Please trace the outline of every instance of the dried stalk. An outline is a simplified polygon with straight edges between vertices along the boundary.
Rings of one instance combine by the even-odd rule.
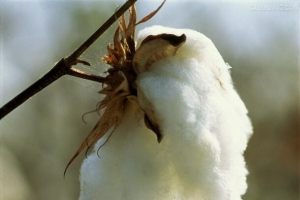
[[[87,73],[71,67],[77,63],[81,63],[89,66],[89,63],[85,61],[82,61],[78,59],[80,55],[100,37],[112,24],[134,4],[138,0],[129,0],[121,6],[103,25],[91,36],[77,49],[69,56],[61,59],[60,61],[56,63],[52,69],[37,81],[22,92],[3,106],[0,109],[0,120],[31,97],[55,81],[64,75],[69,75],[86,79],[103,83],[105,82],[105,78]]]

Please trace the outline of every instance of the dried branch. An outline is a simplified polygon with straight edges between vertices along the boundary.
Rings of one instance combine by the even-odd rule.
[[[77,49],[69,56],[60,60],[60,61],[56,63],[52,69],[41,78],[2,107],[0,109],[0,120],[4,117],[31,97],[55,81],[64,75],[69,75],[86,79],[99,82],[104,83],[105,79],[106,78],[86,73],[77,69],[71,68],[78,63],[83,63],[81,64],[89,65],[89,63],[85,61],[82,61],[78,59],[80,55],[100,37],[119,17],[129,9],[129,7],[133,5],[137,0],[129,0],[121,6],[103,25],[90,37]]]

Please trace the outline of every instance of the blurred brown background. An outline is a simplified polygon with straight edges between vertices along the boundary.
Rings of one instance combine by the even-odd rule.
[[[208,3],[197,1],[173,1],[169,0],[162,9],[153,19],[137,28],[158,24],[173,27],[194,29],[210,37],[225,59],[232,67],[232,75],[237,89],[249,110],[255,132],[245,154],[250,173],[248,178],[249,188],[243,200],[295,200],[299,199],[299,59],[299,2],[288,1],[284,3]],[[84,113],[93,109],[102,97],[97,92],[102,88],[100,84],[69,77],[65,76],[32,98],[0,121],[0,200],[65,199],[77,199],[79,192],[79,184],[78,180],[80,163],[84,159],[82,155],[71,165],[64,179],[63,174],[65,166],[81,142],[93,127],[98,118],[96,114],[86,115],[84,124],[81,118]],[[1,0],[0,8],[0,107],[48,71],[54,63],[70,53],[97,29],[124,1],[25,1],[27,2]],[[106,67],[100,58],[106,53],[106,46],[111,40],[111,35],[116,27],[116,23],[109,31],[102,36],[82,58],[91,62],[91,68],[81,68],[100,76]],[[137,7],[139,19],[155,9],[161,2],[138,0]]]

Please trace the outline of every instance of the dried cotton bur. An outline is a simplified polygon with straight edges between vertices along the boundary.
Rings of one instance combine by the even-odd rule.
[[[154,16],[164,4],[165,1],[154,11],[145,17],[136,24],[136,11],[133,5],[129,11],[129,22],[127,26],[124,13],[118,27],[115,32],[113,40],[113,45],[109,44],[107,47],[108,54],[101,59],[112,67],[107,70],[109,74],[105,79],[106,86],[98,93],[106,95],[99,105],[96,111],[105,110],[99,121],[89,135],[83,142],[67,165],[65,172],[69,166],[85,147],[87,147],[86,154],[93,145],[106,134],[110,128],[116,129],[121,124],[125,105],[130,101],[137,104],[137,90],[135,82],[137,76],[136,72],[141,70],[137,64],[134,70],[133,65],[133,60],[135,56],[135,27],[139,24],[145,22]],[[153,117],[145,115],[145,123],[147,127],[154,131],[160,142],[162,137],[158,125],[155,121],[152,122]],[[176,35],[168,35],[162,34],[164,39],[167,40],[169,36],[171,40],[177,39]],[[169,46],[173,46],[174,41],[169,41]],[[164,42],[164,48],[169,49]],[[171,50],[173,56],[176,50]],[[142,51],[139,55],[140,56],[146,51]],[[183,35],[181,38],[186,39]],[[154,55],[150,58],[154,59]]]
[[[94,146],[94,150],[84,161],[81,168],[80,181],[80,200],[99,199],[127,200],[137,199],[150,200],[181,199],[210,200],[240,200],[247,188],[246,179],[247,171],[243,154],[252,131],[252,127],[244,104],[234,89],[229,70],[230,66],[226,64],[214,45],[206,36],[193,30],[183,29],[176,29],[159,26],[148,27],[139,32],[137,44],[134,37],[136,16],[134,7],[131,7],[129,21],[127,26],[123,16],[115,33],[113,45],[108,45],[108,55],[102,59],[113,67],[108,70],[109,74],[106,78],[106,86],[100,93],[107,95],[97,109],[106,109],[98,123],[91,133],[82,144],[68,165],[72,162],[85,146],[89,149]],[[141,21],[143,22],[150,18],[158,11],[159,8]]]

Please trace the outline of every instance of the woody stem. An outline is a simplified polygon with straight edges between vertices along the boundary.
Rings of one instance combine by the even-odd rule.
[[[37,81],[0,108],[0,120],[4,117],[31,97],[61,77],[66,74],[86,79],[100,82],[104,84],[105,78],[98,76],[86,73],[76,69],[72,68],[72,66],[78,63],[88,64],[87,62],[78,60],[78,57],[92,44],[116,21],[119,17],[129,9],[129,7],[133,5],[137,0],[129,0],[121,6],[99,29],[82,44],[79,48],[75,50],[72,54],[56,63],[52,69]]]

